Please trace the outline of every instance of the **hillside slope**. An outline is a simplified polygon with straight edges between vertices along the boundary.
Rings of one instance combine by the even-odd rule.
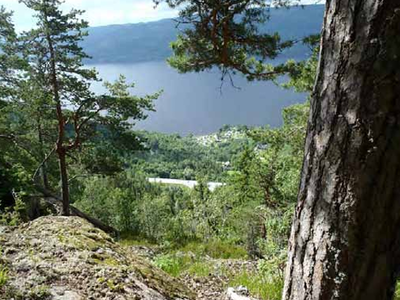
[[[43,217],[13,230],[5,228],[0,228],[0,242],[2,254],[0,260],[0,271],[7,269],[6,283],[2,285],[0,273],[0,299],[67,299],[71,300],[86,299],[146,299],[150,300],[191,299],[193,294],[181,284],[162,271],[152,266],[142,258],[137,257],[116,243],[105,233],[95,228],[83,219],[76,217]]]
[[[93,27],[89,29],[89,35],[82,44],[87,53],[94,58],[86,62],[91,64],[110,63],[131,63],[163,60],[172,54],[169,46],[170,42],[175,40],[179,30],[176,27],[176,23],[171,19],[165,19],[160,21],[145,23],[103,26],[101,27]],[[320,33],[323,16],[324,5],[308,5],[303,8],[299,7],[295,7],[290,9],[271,9],[271,20],[260,27],[261,32],[279,32],[284,39],[291,38],[300,38],[312,34]],[[306,51],[305,46],[298,45],[285,53],[284,57],[303,59]]]

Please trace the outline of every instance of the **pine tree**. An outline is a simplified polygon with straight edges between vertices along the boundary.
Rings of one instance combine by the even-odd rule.
[[[169,64],[176,68],[181,72],[202,71],[215,67],[220,68],[223,78],[239,71],[250,80],[271,80],[288,71],[285,64],[274,66],[264,61],[268,59],[274,59],[284,50],[292,46],[295,41],[291,40],[283,41],[278,33],[259,33],[258,24],[267,22],[269,18],[269,10],[271,6],[277,4],[284,6],[293,1],[281,0],[271,2],[262,0],[229,0],[208,1],[166,0],[168,4],[173,7],[184,6],[179,15],[178,24],[191,25],[184,27],[177,40],[171,44],[174,55],[168,60]],[[157,3],[162,1],[154,1]]]
[[[392,299],[400,262],[400,240],[398,228],[400,221],[400,91],[399,87],[400,50],[400,2],[389,0],[361,1],[352,0],[327,0],[317,80],[311,100],[311,108],[306,140],[304,160],[297,206],[290,241],[283,300],[335,299],[360,300]],[[251,79],[273,79],[277,72],[286,71],[286,67],[268,68],[256,58],[269,56],[274,57],[285,44],[280,45],[277,39],[267,39],[257,33],[255,24],[262,20],[260,12],[268,1],[252,1],[244,0],[224,1],[168,0],[171,6],[184,5],[180,16],[183,23],[192,24],[172,47],[176,55],[169,62],[180,71],[201,71],[214,66],[221,68],[223,72],[237,70]]]
[[[58,159],[63,203],[63,215],[69,215],[70,198],[68,172],[68,160],[72,152],[82,149],[84,142],[97,133],[101,127],[106,130],[123,134],[133,125],[128,120],[138,120],[146,117],[144,111],[153,109],[152,102],[159,94],[147,96],[142,98],[132,96],[129,92],[132,85],[127,84],[125,78],[121,77],[116,83],[106,85],[110,93],[103,95],[95,95],[90,89],[91,82],[98,80],[96,70],[84,68],[83,59],[89,58],[80,46],[80,42],[87,34],[85,29],[88,25],[86,21],[79,19],[83,11],[73,10],[64,14],[60,8],[62,1],[56,0],[22,0],[24,4],[36,12],[37,24],[36,28],[24,34],[21,38],[25,56],[29,63],[28,77],[30,81],[34,82],[42,94],[42,99],[51,99],[46,111],[54,114],[56,136],[54,141],[55,146],[45,157],[40,166],[42,168],[52,153],[56,154]],[[46,105],[42,101],[41,105]]]

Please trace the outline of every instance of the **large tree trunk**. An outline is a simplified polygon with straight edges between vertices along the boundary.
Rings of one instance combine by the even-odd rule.
[[[395,282],[400,270],[400,0],[327,0],[319,70],[313,97],[306,141],[306,149],[297,207],[289,244],[289,253],[283,296],[284,300],[302,300],[306,299],[379,300],[392,299]]]

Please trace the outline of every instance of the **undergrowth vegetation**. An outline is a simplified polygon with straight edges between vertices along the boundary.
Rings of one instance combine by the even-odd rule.
[[[258,261],[256,270],[250,271],[244,268],[239,270],[235,270],[228,266],[220,263],[225,260],[217,260],[220,265],[214,260],[210,259],[206,259],[205,253],[194,253],[185,248],[164,254],[160,254],[153,259],[153,264],[175,277],[187,275],[193,276],[199,278],[205,278],[215,276],[221,277],[222,276],[226,278],[227,285],[232,286],[243,286],[247,287],[251,294],[261,299],[272,300],[279,300],[281,296],[283,285],[283,263],[280,259],[273,258],[269,260],[263,259]],[[222,252],[219,257],[223,258],[227,256]],[[241,251],[239,251],[235,257],[240,257]]]
[[[0,291],[7,283],[9,278],[8,275],[8,270],[4,265],[3,267],[0,263]]]

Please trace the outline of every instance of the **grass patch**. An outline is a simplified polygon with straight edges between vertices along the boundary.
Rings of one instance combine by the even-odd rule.
[[[213,270],[212,265],[208,264],[210,263],[200,262],[195,262],[188,267],[187,272],[188,274],[193,275],[199,277],[207,277],[211,274]]]
[[[200,261],[182,253],[178,254],[165,254],[157,256],[153,261],[153,264],[174,277],[179,277],[182,273],[187,273],[193,276],[202,277],[207,277],[212,273],[213,269],[212,265],[208,262]]]
[[[179,250],[186,252],[191,252],[200,257],[206,255],[216,259],[245,259],[248,257],[246,249],[240,246],[230,244],[218,241],[212,241],[205,243],[193,242],[189,243]]]
[[[187,267],[187,262],[185,257],[177,257],[176,255],[170,254],[163,254],[165,255],[160,255],[155,258],[153,262],[154,265],[159,268],[171,275],[175,277],[178,277]]]
[[[213,271],[212,265],[209,263],[204,261],[204,257],[208,256],[215,259],[247,259],[247,253],[244,248],[230,244],[215,241],[213,242],[203,243],[195,242],[191,242],[180,248],[175,248],[166,254],[159,255],[153,260],[153,264],[176,278],[186,271],[189,275],[194,275],[200,277],[208,277]]]
[[[118,241],[119,244],[123,246],[142,246],[150,248],[156,247],[159,246],[153,243],[152,243],[145,239],[142,239],[136,235],[132,235],[131,233],[122,233],[119,238]]]
[[[266,300],[280,300],[282,295],[283,285],[283,279],[279,277],[272,277],[260,274],[249,273],[245,271],[233,277],[230,281],[230,286],[246,286],[252,295],[261,299]]]
[[[255,297],[265,300],[280,300],[282,295],[284,280],[284,275],[282,266],[285,260],[285,255],[267,260],[258,260],[257,272],[251,272],[244,270],[238,274],[230,276],[230,286],[243,286],[247,287],[251,294]]]
[[[9,279],[8,273],[8,269],[5,267],[0,265],[0,289],[4,287],[7,283]]]

